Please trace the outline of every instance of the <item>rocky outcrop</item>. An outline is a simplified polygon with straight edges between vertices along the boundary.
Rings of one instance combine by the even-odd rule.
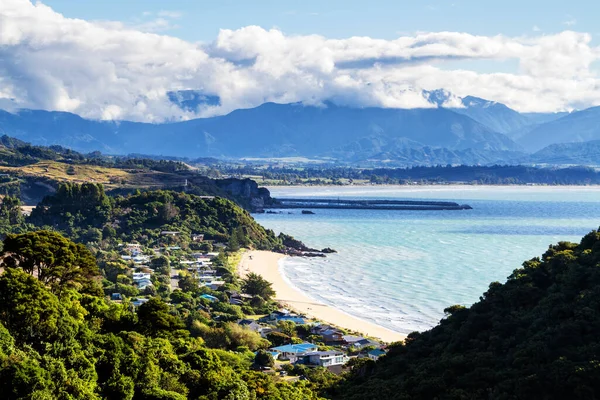
[[[270,206],[273,202],[268,189],[258,186],[257,182],[250,179],[245,179],[230,178],[226,179],[215,180],[215,184],[230,195],[244,207],[251,211],[260,211],[264,209],[264,207]]]

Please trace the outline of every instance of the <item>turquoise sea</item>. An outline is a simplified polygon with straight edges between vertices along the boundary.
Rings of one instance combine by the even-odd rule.
[[[328,210],[314,210],[316,215],[304,215],[298,210],[283,210],[283,214],[255,214],[255,219],[265,227],[290,234],[314,248],[332,247],[339,252],[324,259],[304,258],[287,258],[280,267],[288,281],[311,297],[361,318],[403,333],[425,330],[435,325],[444,316],[443,309],[454,304],[470,305],[478,299],[492,281],[504,282],[514,269],[520,267],[523,261],[541,255],[550,245],[559,241],[579,241],[587,232],[600,226],[600,187],[507,187],[473,186],[347,186],[343,187],[270,187],[273,197],[306,197],[368,199],[423,199],[448,200],[471,205],[474,210],[448,211]]]

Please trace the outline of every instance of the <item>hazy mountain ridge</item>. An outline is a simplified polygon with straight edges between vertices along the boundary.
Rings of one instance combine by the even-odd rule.
[[[409,165],[516,163],[554,163],[564,159],[569,164],[595,163],[593,154],[574,147],[556,147],[540,152],[546,146],[562,143],[600,140],[600,106],[573,113],[520,113],[500,103],[471,96],[461,98],[443,90],[423,92],[424,98],[438,108],[399,109],[370,107],[354,108],[327,102],[321,106],[304,105],[300,103],[284,104],[266,103],[254,108],[237,110],[222,116],[156,124],[122,121],[101,121],[87,120],[72,113],[28,110],[11,113],[0,110],[0,132],[39,145],[59,145],[83,152],[100,151],[111,154],[140,153],[159,156],[234,158],[247,157],[328,157],[347,162],[389,160]],[[169,93],[171,101],[183,109],[190,111],[218,105],[220,98],[189,90]],[[537,153],[529,157],[523,150]],[[557,151],[568,152],[559,157]]]
[[[404,138],[417,142],[424,146],[443,147],[453,150],[463,150],[469,148],[498,151],[509,150],[519,150],[519,146],[508,138],[465,116],[446,109],[398,109],[366,108],[358,109],[336,106],[330,103],[323,107],[267,103],[253,109],[237,110],[227,115],[175,123],[155,124],[128,122],[110,122],[85,120],[73,114],[42,111],[25,110],[15,114],[3,112],[0,116],[1,132],[37,144],[58,144],[81,151],[99,150],[118,154],[135,153],[160,154],[196,157],[209,156],[241,157],[246,156],[287,156],[292,155],[319,156],[345,145],[372,136],[385,140]]]
[[[592,107],[581,111],[576,111],[556,120],[539,125],[529,133],[522,137],[519,141],[527,150],[534,152],[553,144],[561,143],[584,142],[596,140],[600,140],[600,107]]]

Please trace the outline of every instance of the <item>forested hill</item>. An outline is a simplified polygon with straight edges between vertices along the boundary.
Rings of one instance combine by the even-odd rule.
[[[34,226],[59,230],[77,241],[98,243],[104,240],[136,241],[145,245],[155,245],[159,240],[162,231],[178,231],[181,238],[190,238],[193,233],[203,233],[206,239],[227,244],[233,231],[239,231],[240,245],[269,250],[283,250],[282,242],[273,233],[256,223],[249,213],[229,200],[217,197],[209,198],[173,191],[148,191],[126,196],[108,197],[104,191],[102,185],[92,184],[81,185],[66,183],[60,185],[56,194],[46,197],[32,212],[28,220]]]
[[[594,231],[584,237],[579,245],[564,242],[551,246],[541,259],[536,258],[526,262],[510,276],[504,285],[494,281],[480,300],[469,308],[454,306],[446,309],[447,317],[436,327],[429,331],[410,334],[405,344],[393,345],[387,356],[381,358],[377,363],[369,362],[358,363],[336,398],[347,400],[394,399],[598,399],[600,393],[600,232]]]

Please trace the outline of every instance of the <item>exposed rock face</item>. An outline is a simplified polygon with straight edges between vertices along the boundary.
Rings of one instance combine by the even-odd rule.
[[[244,179],[228,178],[230,179],[215,180],[216,185],[228,193],[239,201],[241,205],[252,211],[261,211],[264,207],[272,204],[273,200],[268,189],[261,187],[254,181],[250,179]]]

